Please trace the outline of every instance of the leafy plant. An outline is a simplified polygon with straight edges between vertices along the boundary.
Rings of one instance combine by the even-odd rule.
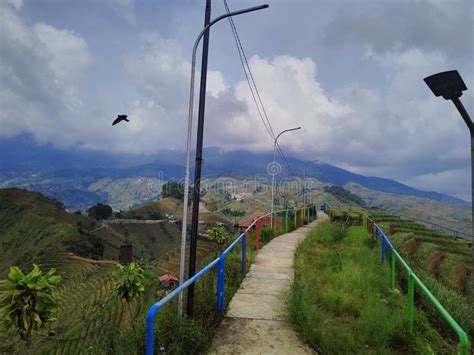
[[[46,327],[51,322],[55,320],[53,314],[58,305],[58,294],[55,286],[60,283],[62,277],[55,275],[56,269],[52,268],[45,274],[40,270],[39,266],[35,264],[32,271],[25,275],[18,266],[11,267],[6,280],[0,281],[0,319],[4,320],[8,326],[15,327],[22,339],[28,342],[30,341],[33,330],[38,330]]]
[[[141,267],[133,262],[127,265],[117,264],[117,274],[119,278],[119,283],[117,289],[120,296],[129,302],[136,297],[145,290],[144,285],[145,272]]]
[[[229,236],[223,227],[214,227],[210,229],[209,228],[207,232],[209,239],[209,240],[213,241],[220,247],[221,247],[227,243],[229,239]]]

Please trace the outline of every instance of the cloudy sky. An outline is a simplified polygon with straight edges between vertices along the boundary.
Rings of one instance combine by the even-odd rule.
[[[470,90],[461,99],[474,116],[473,20],[474,4],[471,0],[312,0],[269,0],[270,9],[236,17],[235,22],[268,115],[275,131],[301,125],[303,130],[283,136],[280,142],[288,155],[324,161],[362,174],[392,178],[421,189],[439,191],[470,200],[469,139],[466,127],[451,103],[433,96],[422,80],[426,75],[458,68]],[[48,142],[60,147],[78,147],[101,150],[150,154],[171,148],[183,150],[185,146],[191,48],[203,24],[205,0],[0,0],[0,139],[27,133],[34,135],[39,142]],[[211,34],[206,115],[205,145],[230,149],[243,148],[256,151],[272,150],[272,142],[259,118],[243,73],[228,22],[224,21],[214,26]],[[131,123],[111,128],[110,123],[118,113],[128,113]],[[231,10],[260,4],[255,1],[227,0]],[[213,17],[226,11],[221,0],[213,0]]]

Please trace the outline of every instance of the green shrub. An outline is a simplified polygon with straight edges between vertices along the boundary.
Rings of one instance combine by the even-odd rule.
[[[330,234],[332,238],[335,242],[339,243],[344,239],[347,237],[347,227],[341,223],[334,223],[332,228],[330,230]]]
[[[260,241],[261,245],[263,245],[269,242],[273,237],[273,232],[271,228],[272,227],[265,227],[260,230]]]
[[[207,230],[208,237],[210,241],[212,241],[216,243],[221,250],[223,246],[229,242],[230,237],[223,227],[214,227],[212,228]]]
[[[137,297],[141,293],[145,291],[144,284],[145,274],[144,269],[132,262],[127,265],[123,265],[119,263],[116,266],[117,270],[116,274],[119,278],[117,289],[118,294],[128,302]]]
[[[55,275],[56,269],[52,268],[45,275],[36,264],[33,269],[30,273],[25,274],[16,266],[10,268],[7,279],[0,281],[0,319],[7,323],[7,325],[15,328],[22,339],[29,342],[33,331],[46,328],[48,324],[55,320],[53,315],[58,305],[58,294],[55,287],[60,283],[62,277]]]

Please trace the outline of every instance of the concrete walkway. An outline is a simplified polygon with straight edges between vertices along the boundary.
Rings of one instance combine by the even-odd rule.
[[[226,316],[218,328],[208,354],[314,354],[313,350],[301,341],[287,320],[286,311],[286,299],[288,292],[292,285],[294,275],[293,260],[295,250],[299,242],[305,238],[311,229],[327,217],[323,212],[318,211],[318,219],[307,226],[302,227],[294,231],[275,238],[261,249],[239,289],[231,300]]]

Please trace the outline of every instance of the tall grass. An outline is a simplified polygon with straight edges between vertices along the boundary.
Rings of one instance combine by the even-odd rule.
[[[412,335],[408,334],[406,320],[406,300],[403,295],[389,291],[388,266],[380,266],[378,251],[368,247],[368,237],[363,227],[346,227],[338,223],[325,223],[312,231],[307,239],[300,244],[295,254],[295,280],[289,299],[289,311],[290,319],[303,337],[314,349],[323,354],[346,353],[374,354],[395,353],[432,353],[434,348],[438,353],[455,353],[455,348],[430,327],[423,313],[416,312],[417,331]]]

